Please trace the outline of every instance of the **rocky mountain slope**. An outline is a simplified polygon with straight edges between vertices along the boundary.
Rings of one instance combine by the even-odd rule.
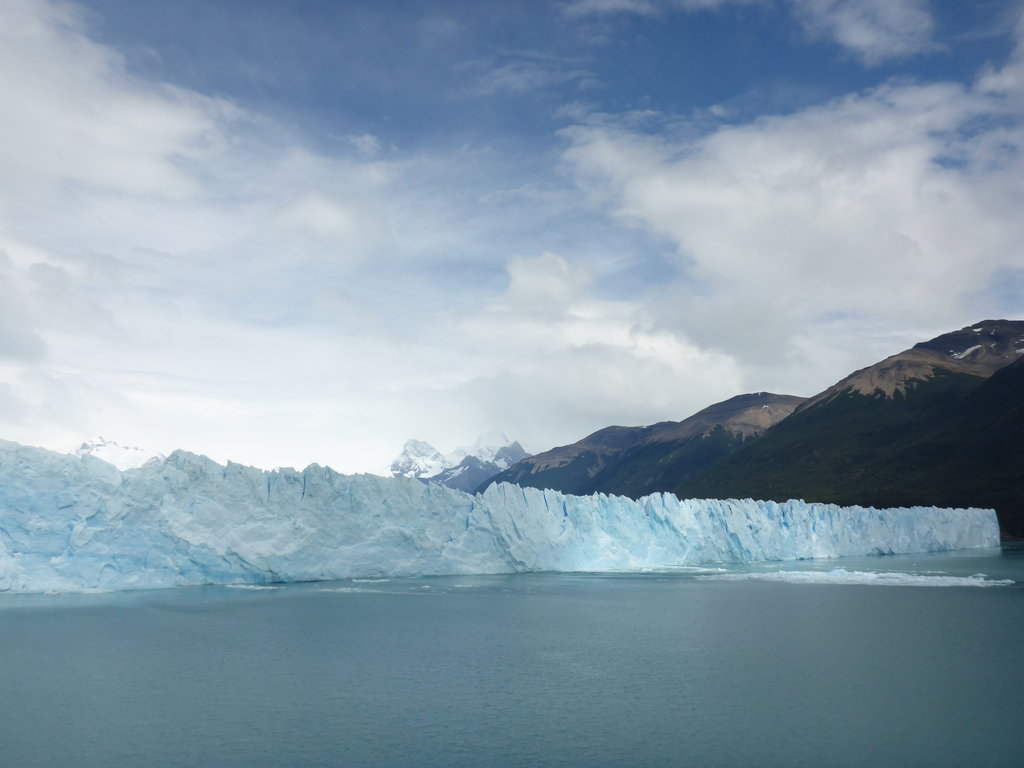
[[[696,475],[681,479],[673,490],[684,496],[709,497],[802,498],[808,500],[888,506],[907,503],[990,506],[996,508],[1005,535],[1024,536],[1024,345],[1024,321],[987,320],[920,344],[852,374],[808,401],[759,439]]]
[[[492,478],[487,482],[509,482],[531,487],[548,488],[575,494],[606,492],[635,497],[675,488],[681,480],[728,455],[790,414],[804,400],[798,397],[763,392],[738,396],[711,406],[682,421],[660,423],[644,427],[613,426],[600,430],[573,444],[559,447],[523,460]]]

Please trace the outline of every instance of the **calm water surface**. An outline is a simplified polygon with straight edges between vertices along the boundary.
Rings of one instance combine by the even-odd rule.
[[[1024,766],[1024,549],[968,554],[789,563],[720,572],[686,571],[635,575],[531,575],[326,582],[260,590],[208,587],[102,595],[0,596],[0,764],[14,766],[728,766]],[[846,571],[888,571],[942,578],[982,573],[1014,584],[981,588],[788,583],[745,578],[753,572]]]

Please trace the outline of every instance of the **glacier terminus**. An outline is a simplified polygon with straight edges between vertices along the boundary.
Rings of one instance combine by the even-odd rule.
[[[880,509],[788,501],[678,499],[670,494],[653,494],[637,500],[600,494],[579,496],[502,484],[475,495],[410,479],[340,474],[324,466],[266,471],[231,463],[225,465],[181,450],[124,472],[92,455],[70,455],[0,441],[0,592],[55,592],[155,588],[199,584],[259,584],[358,577],[505,573],[535,571],[636,571],[688,565],[944,551],[998,546],[1000,534],[993,510],[925,507]]]

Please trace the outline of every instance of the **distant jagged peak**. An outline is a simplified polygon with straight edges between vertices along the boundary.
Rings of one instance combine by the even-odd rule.
[[[457,466],[465,457],[472,456],[486,462],[494,462],[499,453],[513,445],[519,446],[520,450],[522,449],[518,442],[513,441],[503,432],[499,430],[492,430],[479,436],[471,446],[460,446],[447,456],[451,466]]]
[[[403,452],[417,456],[428,456],[439,452],[433,445],[425,441],[414,438],[406,441],[403,446]]]
[[[162,453],[136,446],[126,446],[98,435],[94,440],[83,442],[79,448],[74,451],[75,456],[92,456],[113,465],[122,471],[139,467],[152,460],[165,458]]]
[[[406,441],[401,452],[391,463],[389,467],[389,474],[396,477],[417,478],[431,476],[441,471],[447,466],[445,456],[429,443],[418,439],[411,439]]]
[[[447,455],[442,453],[431,444],[423,440],[411,439],[406,442],[401,453],[390,465],[388,475],[431,480],[437,477],[452,475],[449,471],[469,460],[472,464],[495,465],[495,472],[503,470],[529,455],[517,441],[512,441],[501,431],[493,430],[480,436],[472,445],[459,447]]]
[[[508,468],[514,464],[530,455],[517,440],[503,446],[496,451],[491,462],[503,470]]]

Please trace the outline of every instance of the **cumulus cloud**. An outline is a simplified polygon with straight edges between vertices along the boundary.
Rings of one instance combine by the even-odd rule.
[[[785,116],[759,118],[747,124],[721,127],[696,139],[671,140],[604,123],[577,126],[565,132],[570,144],[565,156],[581,185],[623,222],[663,236],[676,245],[682,278],[663,293],[658,314],[664,324],[685,329],[695,340],[760,362],[763,377],[783,362],[812,357],[839,328],[870,333],[872,325],[908,329],[907,336],[937,331],[1020,307],[993,307],[981,298],[1000,276],[1024,268],[1019,246],[1024,228],[1016,212],[1024,201],[1021,111],[979,88],[934,83],[929,85],[886,85]]]
[[[454,390],[475,404],[482,419],[508,424],[550,444],[569,442],[610,423],[645,424],[689,415],[725,393],[738,394],[741,381],[740,367],[730,355],[699,347],[679,331],[655,327],[642,302],[600,298],[589,269],[556,254],[546,253],[531,257],[519,256],[508,260],[508,287],[504,293],[478,311],[464,316],[453,328],[463,347],[482,350],[476,370]]]

